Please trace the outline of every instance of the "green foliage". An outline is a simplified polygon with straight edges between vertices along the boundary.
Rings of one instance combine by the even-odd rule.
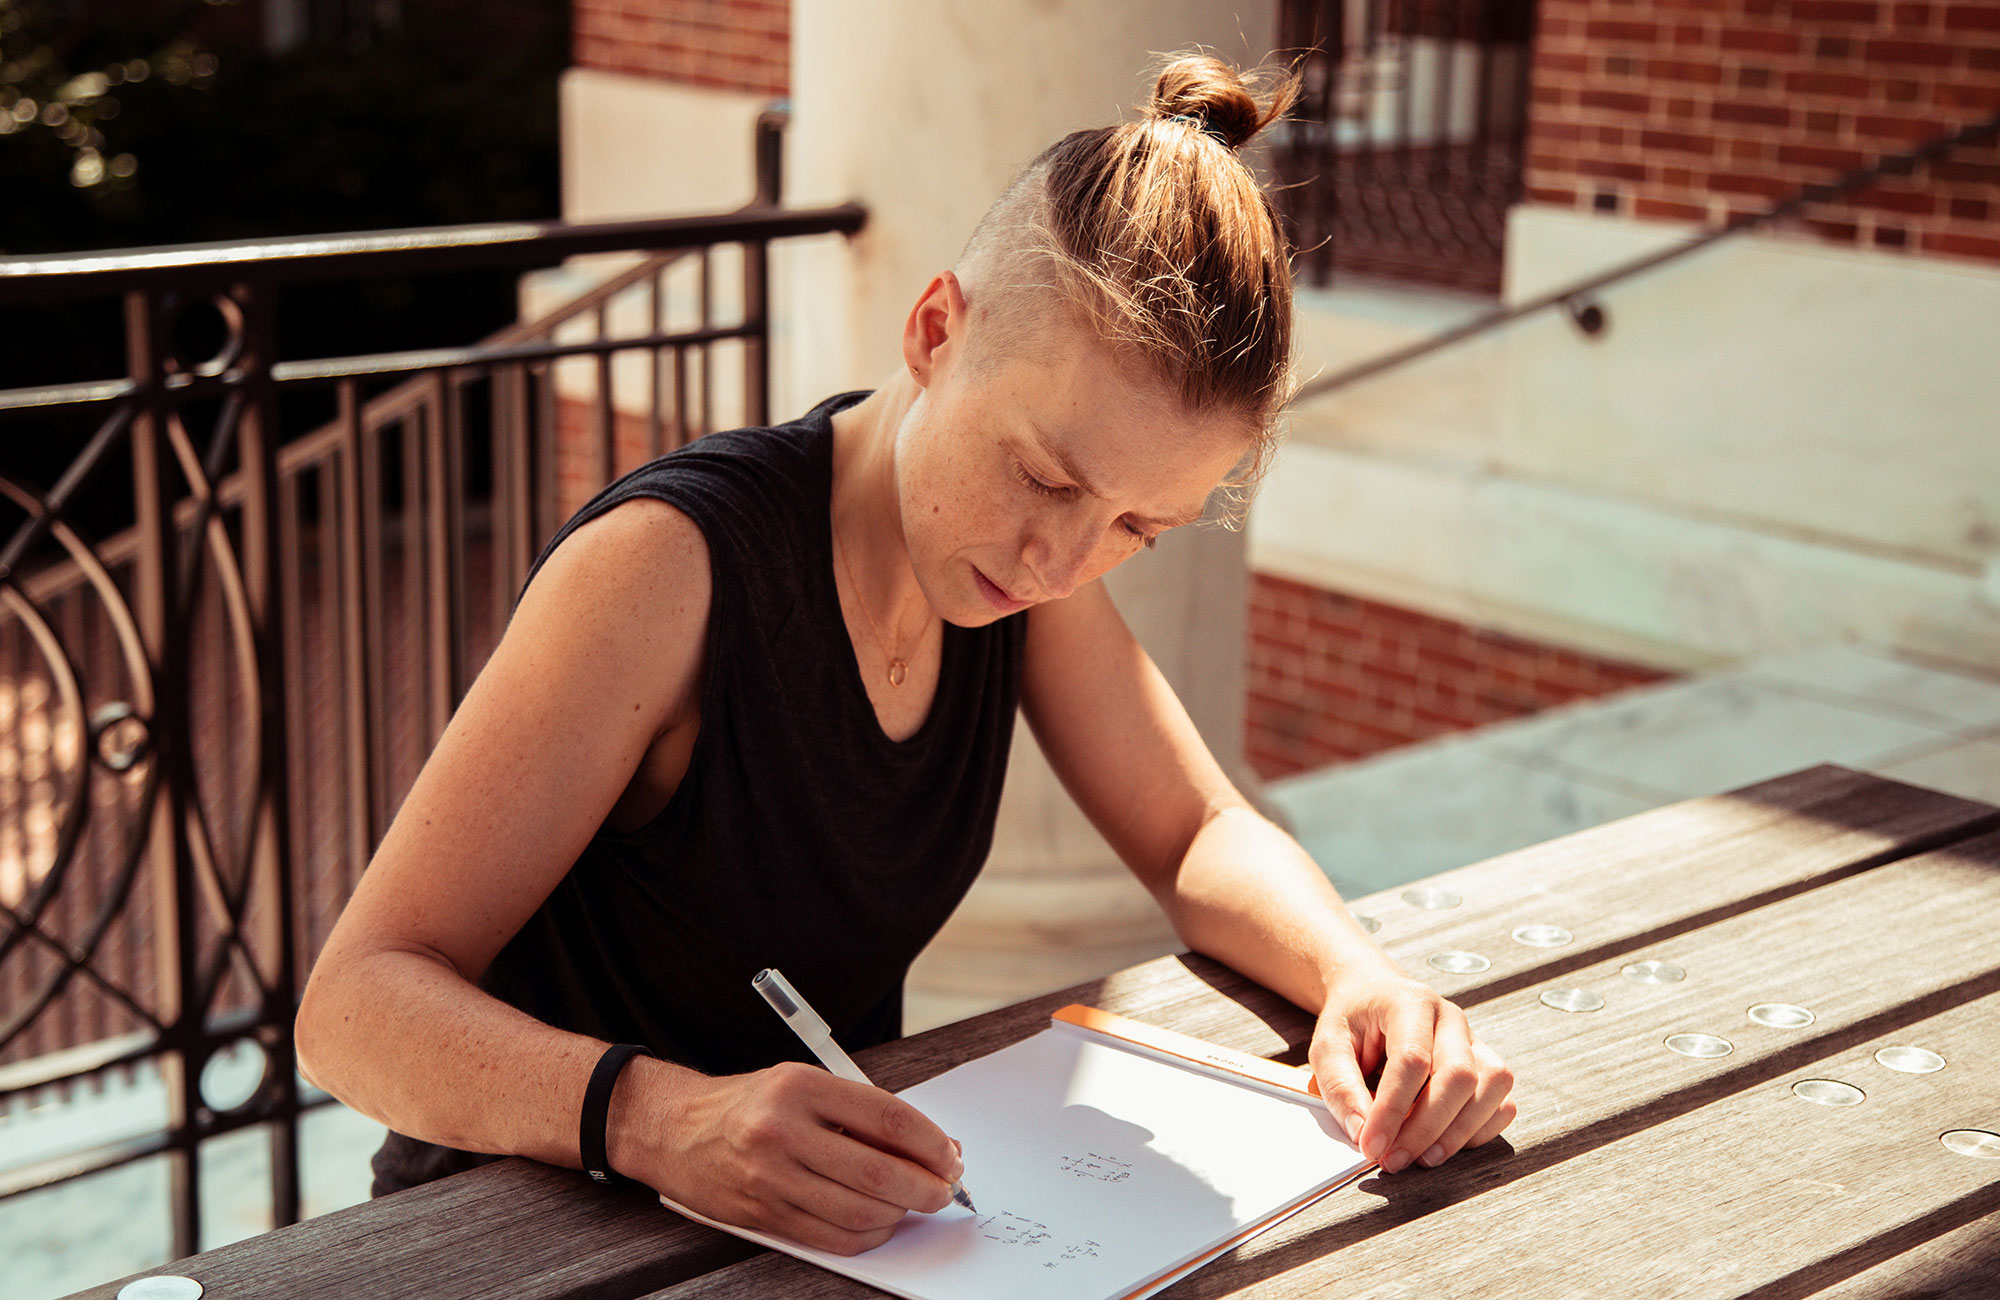
[[[132,188],[138,165],[137,156],[116,146],[124,130],[114,124],[131,104],[150,108],[165,94],[207,90],[220,67],[216,54],[202,50],[191,33],[203,9],[218,7],[214,0],[156,4],[146,10],[146,25],[111,35],[69,31],[48,0],[0,0],[0,138],[0,148],[25,154],[32,174],[60,167],[73,188],[115,193]]]
[[[62,0],[0,0],[0,97],[36,100],[35,122],[0,137],[0,256],[558,216],[556,79],[568,58],[568,6],[540,0],[401,0],[401,25],[356,45],[312,40],[283,57],[264,54],[234,0],[135,0],[115,6],[138,16],[86,29]],[[513,276],[503,273],[469,273],[402,280],[298,285],[280,297],[280,355],[297,358],[472,341],[513,319]],[[0,389],[123,374],[122,333],[115,301],[37,309],[32,330],[0,319]],[[77,77],[144,58],[145,80],[125,79],[67,110],[103,141],[67,139],[40,120],[40,106]],[[74,184],[79,150],[96,148],[106,176],[95,184]]]
[[[13,254],[556,215],[556,77],[567,58],[567,6],[405,3],[403,24],[360,50],[314,43],[277,58],[207,26],[232,0],[162,0],[133,8],[145,16],[110,31],[77,31],[52,0],[0,0],[0,113],[14,128],[0,132],[0,252]]]

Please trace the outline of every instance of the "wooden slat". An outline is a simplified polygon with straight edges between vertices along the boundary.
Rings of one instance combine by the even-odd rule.
[[[1622,957],[1561,977],[1560,985],[1589,988],[1607,999],[1602,1011],[1570,1014],[1540,1004],[1540,984],[1472,1010],[1473,1027],[1516,1069],[1519,1116],[1495,1150],[1463,1153],[1436,1171],[1413,1171],[1377,1182],[1386,1199],[1337,1198],[1276,1229],[1255,1245],[1259,1256],[1297,1265],[1519,1181],[1733,1094],[1755,1089],[1784,1074],[1957,1004],[2000,992],[2000,947],[1987,939],[2000,912],[2000,833],[1848,879],[1681,938],[1660,954],[1686,967],[1689,979],[1679,984],[1643,985],[1621,977]],[[1798,1030],[1769,1029],[1748,1020],[1748,1007],[1761,1002],[1790,1002],[1815,1012],[1814,1024]],[[1721,1059],[1688,1059],[1665,1050],[1664,1039],[1679,1032],[1716,1033],[1735,1048]],[[1988,1039],[1986,1058],[2000,1057],[2000,1025]],[[1232,1261],[1218,1262],[1218,1276],[1232,1276]]]
[[[2000,1227],[1991,1218],[1968,1223],[1812,1293],[1814,1300],[1991,1300],[2000,1290]]]
[[[1467,1006],[1839,879],[2000,825],[2000,808],[1826,764],[1733,792],[1656,809],[1430,878],[1423,883],[1456,891],[1464,902],[1448,910],[1426,911],[1409,905],[1395,889],[1353,900],[1354,910],[1382,922],[1377,942],[1411,969],[1439,950],[1470,950],[1491,960],[1490,971],[1456,976],[1427,971],[1435,988]],[[1510,938],[1515,927],[1535,923],[1559,925],[1575,934],[1574,943],[1559,949],[1532,949]]]
[[[285,1297],[289,1300],[351,1300],[363,1296],[420,1296],[504,1300],[567,1300],[571,1297],[628,1296],[726,1265],[751,1253],[755,1246],[667,1214],[644,1188],[600,1189],[581,1174],[523,1160],[510,1159],[147,1271],[194,1277],[212,1297]],[[78,1293],[74,1300],[112,1300],[129,1278]]]
[[[1464,1154],[1440,1169],[1373,1180],[1374,1195],[1341,1195],[1271,1231],[1246,1253],[1217,1262],[1170,1294],[1222,1295],[1245,1283],[1244,1259],[1255,1258],[1272,1270],[1298,1266],[1532,1175],[1785,1073],[1968,998],[2000,992],[2000,945],[1988,941],[2000,909],[2000,832],[1852,876],[1713,925],[1643,954],[1627,954],[1561,977],[1560,984],[1598,991],[1607,1005],[1595,1013],[1565,1013],[1540,1004],[1541,984],[1482,1005],[1470,1013],[1477,1032],[1515,1066],[1520,1116],[1496,1149]],[[663,1292],[676,1300],[736,1293],[860,1299],[873,1291],[785,1256],[769,1254]],[[1800,1030],[1773,1030],[1748,1021],[1747,1008],[1759,1002],[1789,1002],[1813,1010],[1816,1022]],[[1670,1033],[1718,1033],[1736,1047],[1729,1057],[1705,1061],[1674,1055],[1662,1045]],[[1690,972],[1683,983],[1644,986],[1619,974],[1627,959],[1641,955],[1674,960]],[[1144,986],[1147,1000],[1158,1006],[1188,983],[1161,975]],[[1164,1005],[1156,1023],[1178,1024],[1175,1007]],[[2000,1027],[1989,1037],[1988,1057],[2000,1055]]]
[[[1928,904],[1932,863],[1896,861],[2000,822],[2000,810],[1828,767],[1726,796],[1674,806],[1437,878],[1466,894],[1464,907],[1437,914],[1360,899],[1383,916],[1389,949],[1441,988],[1479,1006],[1474,1021],[1511,1054],[1574,1055],[1568,1042],[1531,1046],[1542,1026],[1592,1020],[1540,1008],[1533,991],[1559,975],[1565,984],[1595,977],[1587,967],[1672,950],[1693,974],[1683,992],[1741,1014],[1709,973],[1752,981],[1819,970],[1808,951],[1821,898],[1842,904],[1827,915],[1925,916],[1932,941],[1922,953],[1932,988],[1979,979],[1981,950],[1956,928],[1995,903]],[[859,1285],[765,1251],[660,1211],[643,1192],[608,1193],[569,1173],[515,1159],[169,1266],[239,1294],[266,1293],[281,1276],[288,1295],[347,1299],[390,1278],[444,1277],[438,1293],[531,1300],[627,1296],[716,1272],[707,1284],[673,1294],[874,1295]],[[1256,1244],[1262,1258],[1300,1263],[1334,1234],[1357,1243],[1383,1228],[1507,1184],[1630,1133],[1635,1123],[1649,1124],[1732,1089],[1758,1085],[1794,1062],[1758,1053],[1738,1035],[1738,1054],[1711,1066],[1709,1092],[1665,1107],[1630,1089],[1579,1108],[1576,1085],[1537,1062],[1517,1089],[1525,1110],[1507,1144],[1460,1156],[1442,1169],[1374,1181],[1397,1194],[1389,1200],[1357,1194]],[[1264,1056],[1296,1052],[1310,1036],[1309,1016],[1215,962],[1187,955],[1160,959],[1105,978],[861,1053],[860,1060],[881,1085],[896,1090],[1039,1031],[1055,1008],[1076,1000]],[[1915,995],[1879,981],[1877,1003],[1845,985],[1758,995],[1823,1011],[1809,1038],[1838,1048]],[[1444,946],[1487,949],[1496,969],[1477,983],[1426,968],[1422,957]],[[1505,936],[1530,920],[1564,924],[1579,936],[1568,949],[1526,949]],[[1599,1024],[1640,1013],[1624,998]],[[1197,1276],[1221,1277],[1241,1262],[1230,1259]],[[118,1283],[83,1295],[115,1295]]]
[[[1252,1245],[1231,1272],[1208,1270],[1163,1293],[1180,1299],[1227,1294],[1270,1298],[1328,1294],[1363,1298],[1441,1296],[1478,1300],[1550,1295],[1642,1295],[1654,1300],[1803,1297],[2000,1210],[2000,1183],[1991,1160],[1954,1155],[1938,1142],[1942,1131],[1991,1126],[2000,1114],[2000,1073],[1989,1068],[2000,1042],[2000,994],[1961,1005],[1853,1047],[1489,1193],[1291,1268]],[[1953,1063],[1934,1075],[1902,1075],[1873,1062],[1878,1047],[1909,1042],[1927,1045]],[[1867,1094],[1861,1105],[1831,1108],[1803,1101],[1791,1092],[1795,1082],[1821,1078],[1853,1083]],[[1393,1180],[1377,1178],[1361,1185],[1360,1195],[1400,1196]]]
[[[214,1295],[285,1295],[290,1300],[352,1300],[356,1295],[401,1294],[541,1300],[632,1296],[742,1260],[762,1248],[664,1212],[645,1190],[604,1190],[575,1173],[515,1158],[148,1271],[194,1276]],[[856,1054],[883,1086],[900,1089],[969,1058],[1019,1040],[1047,1025],[1051,1011],[1074,1000],[1091,1002],[1165,1023],[1186,1007],[1189,1025],[1252,1050],[1284,1042],[1257,1014],[1304,1019],[1290,1004],[1215,963],[1193,957],[1162,959],[1035,1000]],[[110,1300],[129,1278],[77,1294],[76,1300]]]

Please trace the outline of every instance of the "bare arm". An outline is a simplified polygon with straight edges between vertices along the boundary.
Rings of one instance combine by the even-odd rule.
[[[412,788],[316,964],[296,1021],[300,1069],[356,1109],[418,1139],[578,1168],[577,1122],[585,1086],[605,1043],[546,1025],[479,990],[474,983],[575,861],[658,741],[697,726],[711,581],[706,544],[696,526],[674,509],[648,500],[620,506],[575,532],[548,560]],[[640,1058],[626,1066],[611,1099],[607,1145],[612,1166],[722,1220],[772,1228],[833,1250],[859,1250],[884,1238],[906,1208],[941,1208],[958,1158],[947,1137],[896,1097],[796,1065],[716,1080],[675,1064]]]
[[[1091,820],[1162,905],[1183,941],[1266,985],[1319,1017],[1310,1056],[1322,1091],[1362,1150],[1396,1168],[1420,1158],[1431,1164],[1496,1135],[1513,1117],[1510,1073],[1472,1034],[1461,1011],[1403,973],[1358,926],[1325,876],[1295,840],[1252,809],[1219,768],[1163,677],[1126,628],[1099,582],[1031,611],[1023,693],[1024,710],[1051,764]],[[1372,1096],[1363,1077],[1379,1065],[1383,1077]]]
[[[656,736],[693,722],[708,597],[706,550],[698,530],[679,513],[650,501],[623,507],[581,529],[551,556],[419,776],[317,961],[296,1024],[302,1070],[336,1096],[409,1136],[473,1150],[524,1154],[553,1163],[577,1164],[573,1124],[564,1124],[603,1045],[549,1027],[473,988],[491,960],[549,894],[609,811]]]

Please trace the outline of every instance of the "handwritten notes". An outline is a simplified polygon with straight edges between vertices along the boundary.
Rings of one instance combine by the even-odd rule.
[[[1367,1165],[1320,1108],[1122,1049],[1085,1031],[1059,1025],[1020,1043],[952,1070],[901,1094],[964,1145],[965,1183],[980,1212],[953,1205],[935,1215],[909,1215],[887,1244],[857,1257],[840,1257],[748,1231],[733,1231],[912,1300],[949,1296],[973,1300],[1112,1300],[1161,1286],[1221,1245],[1340,1182]]]
[[[1078,1177],[1089,1178],[1104,1182],[1120,1182],[1131,1176],[1132,1162],[1121,1161],[1114,1157],[1091,1152],[1080,1156],[1063,1156],[1062,1167],[1064,1171]]]

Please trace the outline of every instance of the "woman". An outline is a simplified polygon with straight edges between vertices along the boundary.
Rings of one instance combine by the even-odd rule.
[[[612,484],[549,544],[503,638],[415,783],[314,970],[297,1022],[301,1066],[314,1081],[393,1130],[375,1161],[378,1193],[507,1153],[634,1178],[707,1215],[846,1253],[880,1244],[905,1211],[941,1209],[962,1166],[954,1142],[897,1097],[798,1063],[804,1052],[748,986],[752,972],[780,964],[851,1049],[897,1035],[903,974],[970,884],[988,848],[1017,705],[1066,786],[1194,948],[1228,963],[1319,1015],[1309,1058],[1337,1119],[1391,1173],[1490,1140],[1512,1119],[1511,1076],[1453,1006],[1402,973],[1358,928],[1305,852],[1234,790],[1106,596],[1101,575],[1256,476],[1289,388],[1291,302],[1286,247],[1270,207],[1236,151],[1290,103],[1289,83],[1264,97],[1216,59],[1186,55],[1167,65],[1140,122],[1066,136],[1028,167],[983,219],[957,266],[926,286],[903,328],[904,368],[871,393],[836,396],[789,426],[713,434]]]

